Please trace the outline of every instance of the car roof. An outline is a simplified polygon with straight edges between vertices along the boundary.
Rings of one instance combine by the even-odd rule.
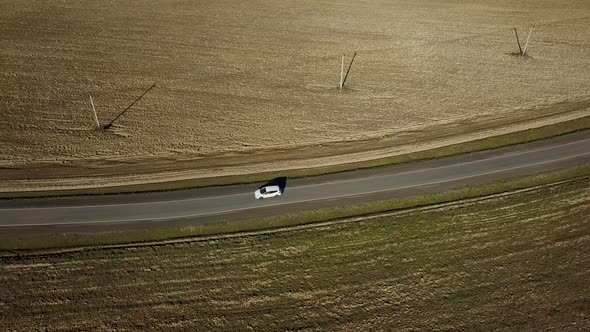
[[[278,185],[269,185],[271,186],[267,186],[263,187],[266,188],[267,191],[278,190],[280,189]]]

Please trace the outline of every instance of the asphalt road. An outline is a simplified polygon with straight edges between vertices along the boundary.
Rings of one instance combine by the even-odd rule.
[[[252,193],[262,184],[240,185],[152,193],[32,199],[0,200],[0,235],[7,236],[60,232],[88,232],[155,227],[167,227],[216,222],[236,222],[246,219],[278,215],[310,209],[330,207],[431,193],[551,170],[566,168],[590,162],[590,132],[586,131],[552,139],[483,152],[389,167],[354,171],[294,180],[287,179],[282,197],[257,201]]]

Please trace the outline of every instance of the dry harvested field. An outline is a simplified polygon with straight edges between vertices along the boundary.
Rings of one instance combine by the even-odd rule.
[[[72,1],[12,0],[0,2],[0,175],[3,180],[60,175],[52,166],[68,166],[64,176],[83,176],[86,168],[102,175],[118,172],[136,173],[155,164],[155,171],[175,170],[175,161],[194,160],[205,168],[209,157],[225,157],[224,162],[280,152],[284,159],[300,159],[370,150],[382,138],[391,146],[405,146],[402,152],[420,148],[420,142],[445,138],[445,144],[590,115],[588,84],[590,73],[590,2],[583,0],[464,1],[412,0],[374,1],[217,0],[213,1]],[[106,132],[93,131],[93,120],[88,95],[93,95],[101,123],[108,123],[153,84],[157,84]],[[358,53],[344,92],[337,92],[341,55],[346,53],[348,62],[354,51]],[[530,26],[534,27],[527,59],[509,54],[518,50],[512,29],[518,26],[523,40]],[[342,144],[360,140],[373,140],[366,146]],[[354,158],[378,158],[379,152]],[[328,162],[320,159],[297,167]]]
[[[404,330],[529,330],[588,331],[590,327],[590,178],[510,194],[376,217],[284,231],[279,233],[204,240],[187,243],[117,249],[98,249],[56,254],[0,258],[0,330],[70,329],[89,330],[135,329],[186,330],[347,330],[351,331]]]

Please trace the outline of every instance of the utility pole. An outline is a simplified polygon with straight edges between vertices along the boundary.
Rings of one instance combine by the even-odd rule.
[[[93,96],[89,95],[92,108],[94,115],[95,120],[97,128],[100,128],[100,124],[98,119],[97,112],[96,112],[92,97]]]
[[[347,71],[342,82],[342,87],[343,89],[346,80],[348,76],[350,71],[356,55],[357,53],[355,52],[353,56]]]
[[[532,31],[533,28],[531,27],[525,44],[524,50],[522,52],[523,57],[525,55],[526,55],[528,45],[530,37],[531,37]]]
[[[516,39],[518,44],[520,55],[523,55],[523,50],[522,50],[518,35],[517,30],[518,29],[514,28],[515,36],[516,34]]]
[[[339,87],[339,91],[342,91],[343,87],[344,77],[344,55],[342,55],[341,68],[340,82]]]

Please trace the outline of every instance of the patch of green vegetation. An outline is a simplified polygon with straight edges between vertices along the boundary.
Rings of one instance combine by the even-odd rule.
[[[180,241],[191,241],[191,238],[224,234],[251,232],[263,230],[282,230],[283,228],[310,224],[335,221],[350,217],[367,216],[384,212],[421,207],[479,197],[538,186],[590,176],[590,164],[569,170],[553,172],[479,186],[469,187],[446,192],[399,200],[389,200],[338,208],[311,211],[279,217],[253,220],[237,223],[214,223],[182,228],[164,229],[153,229],[91,234],[61,234],[37,236],[21,238],[5,238],[0,243],[0,252],[6,253],[32,250],[113,245],[181,239]]]

